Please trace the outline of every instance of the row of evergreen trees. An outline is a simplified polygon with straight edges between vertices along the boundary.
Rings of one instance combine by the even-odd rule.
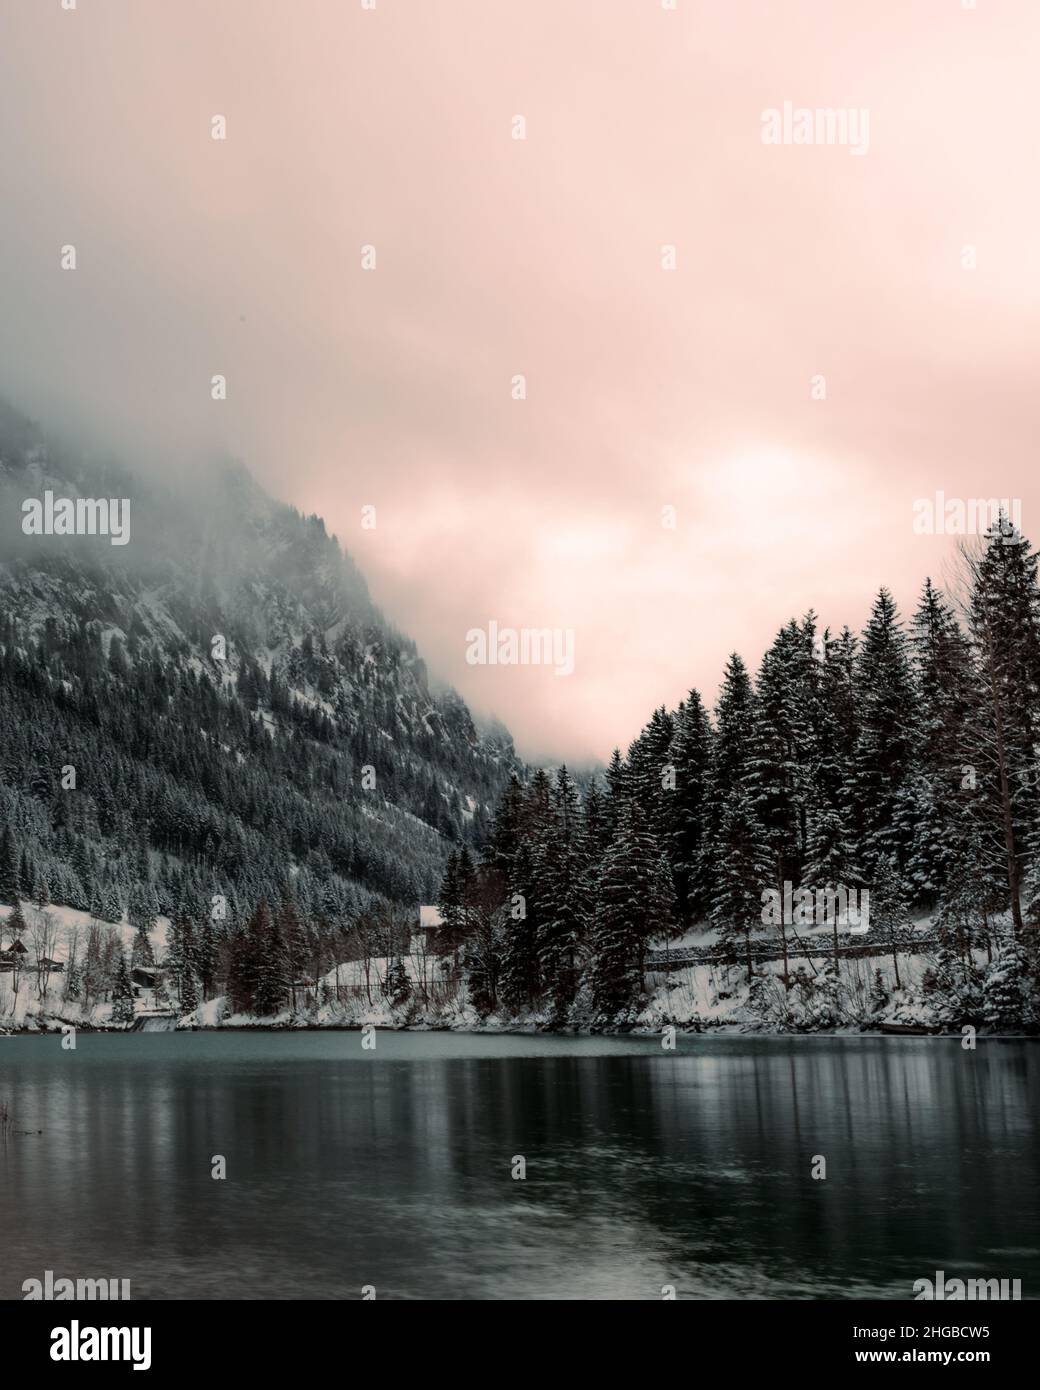
[[[813,612],[782,627],[753,678],[738,654],[727,665],[712,719],[695,689],[673,712],[660,707],[623,757],[616,749],[602,785],[594,778],[582,797],[566,768],[509,786],[479,864],[465,848],[451,858],[440,894],[449,939],[466,962],[472,998],[479,1009],[543,1009],[558,1020],[581,1011],[613,1018],[637,1002],[650,941],[704,920],[714,927],[723,956],[755,973],[754,944],[763,931],[763,891],[790,884],[820,893],[840,887],[871,890],[871,936],[898,956],[913,912],[935,916],[942,977],[968,989],[982,952],[1014,951],[1023,971],[1035,973],[1034,935],[1040,870],[1040,595],[1035,552],[1003,519],[962,558],[957,605],[928,580],[908,628],[882,588],[862,637],[820,629]],[[795,941],[789,922],[772,927],[786,982]]]

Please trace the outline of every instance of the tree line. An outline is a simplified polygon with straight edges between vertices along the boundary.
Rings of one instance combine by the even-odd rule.
[[[870,892],[870,941],[891,952],[899,985],[899,953],[911,944],[913,916],[932,916],[940,947],[926,981],[948,1015],[1025,1025],[1040,1022],[1036,923],[1040,912],[1040,604],[1036,553],[1003,516],[976,545],[962,549],[953,595],[927,580],[908,624],[887,589],[879,591],[863,634],[821,628],[813,611],[782,626],[753,676],[736,652],[729,658],[712,715],[695,689],[674,710],[658,707],[624,756],[616,749],[605,774],[580,787],[565,767],[512,781],[497,809],[486,849],[477,857],[465,846],[450,858],[440,892],[446,945],[460,957],[475,1007],[484,1012],[537,1010],[553,1021],[623,1018],[639,1007],[650,943],[700,923],[713,929],[721,958],[756,979],[754,943],[771,934],[786,986],[797,976],[798,932],[787,920],[765,921],[763,897],[791,885],[820,893],[862,888]],[[840,943],[834,918],[834,973]]]

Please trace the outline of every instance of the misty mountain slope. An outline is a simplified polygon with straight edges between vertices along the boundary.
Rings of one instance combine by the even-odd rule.
[[[40,895],[116,920],[139,897],[161,912],[200,918],[215,893],[241,918],[262,898],[277,902],[289,878],[302,911],[329,916],[357,911],[373,893],[413,905],[434,895],[451,841],[475,840],[517,761],[508,734],[480,732],[457,694],[433,692],[414,643],[393,629],[372,602],[363,578],[317,517],[306,518],[270,498],[242,469],[227,469],[205,486],[177,491],[48,447],[37,431],[5,406],[0,416],[0,826],[6,830],[0,901]],[[22,535],[22,501],[50,490],[58,497],[130,498],[130,543],[112,546],[109,537]]]

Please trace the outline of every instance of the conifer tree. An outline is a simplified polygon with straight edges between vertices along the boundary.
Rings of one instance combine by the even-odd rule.
[[[396,957],[389,966],[384,992],[389,1003],[394,1007],[401,1007],[407,1002],[411,994],[411,986],[404,966],[400,957]]]
[[[521,838],[524,803],[523,789],[517,776],[513,773],[493,819],[486,862],[505,877],[509,877]]]
[[[706,880],[713,881],[718,859],[721,832],[727,796],[746,786],[754,726],[754,699],[751,681],[742,657],[733,652],[727,663],[715,711],[715,734],[707,783],[708,818],[702,854],[702,867]]]
[[[27,931],[27,927],[20,903],[16,898],[12,910],[8,915],[6,923],[6,932],[9,939],[7,944],[11,945],[15,942],[23,939]]]
[[[508,1008],[517,1011],[533,1008],[541,987],[538,957],[538,941],[534,923],[528,913],[527,896],[532,878],[531,851],[526,842],[521,842],[515,857],[510,877],[506,886],[501,973],[499,986],[501,997]]]
[[[984,1021],[995,1029],[1008,1028],[1018,1030],[1024,1025],[1032,1029],[1038,1022],[1035,975],[1026,951],[1018,939],[1012,938],[1003,941],[992,963],[988,968],[983,983],[981,1010]]]
[[[457,850],[451,850],[447,857],[439,891],[437,906],[444,925],[452,934],[457,934],[461,931],[462,915],[462,896],[459,878],[459,856]]]
[[[102,925],[97,919],[92,917],[87,930],[87,944],[85,954],[83,981],[84,1001],[92,1004],[98,1000],[105,986],[102,952]]]
[[[132,966],[149,968],[153,966],[155,962],[153,949],[146,930],[142,923],[138,928],[132,944],[131,961]]]
[[[630,747],[626,761],[628,794],[638,800],[647,830],[653,838],[656,858],[670,853],[673,809],[672,802],[676,783],[674,766],[671,762],[671,747],[674,734],[674,721],[663,706],[654,711],[650,720]]]
[[[774,888],[773,867],[746,788],[739,783],[725,798],[717,842],[718,856],[711,910],[711,921],[724,948],[732,955],[742,951],[748,982],[753,978],[753,933],[763,925],[764,890]]]
[[[577,988],[577,959],[589,927],[590,907],[588,902],[587,851],[580,803],[575,784],[563,765],[558,771],[551,794],[550,817],[541,841],[538,874],[543,914],[538,944],[540,972],[557,1016],[561,1016],[572,1001]]]
[[[675,788],[671,795],[670,838],[669,852],[680,920],[686,926],[702,917],[708,910],[709,896],[704,850],[709,827],[709,784],[712,749],[712,731],[709,718],[697,691],[692,689],[676,714],[675,729],[668,757],[675,770]]]
[[[193,1013],[198,1006],[198,994],[194,972],[189,968],[181,975],[179,998],[181,1013],[186,1014]]]
[[[633,800],[624,808],[616,836],[604,856],[599,877],[593,937],[592,994],[594,1007],[601,1016],[612,1017],[634,1005],[642,986],[643,959],[650,939],[671,925],[673,909],[667,865],[652,860],[653,838],[643,821],[639,805]]]
[[[297,1005],[296,983],[307,955],[306,933],[298,911],[295,895],[292,886],[286,882],[283,887],[279,908],[275,915],[271,941],[277,939],[283,974],[290,996],[290,1007],[295,1009]]]
[[[813,618],[810,614],[802,628],[793,619],[782,629],[764,658],[756,682],[753,722],[746,781],[749,805],[758,845],[769,873],[762,887],[774,888],[783,900],[786,885],[800,882],[808,832],[808,803],[813,790],[808,775],[813,763],[812,717],[816,699],[816,673],[813,660]],[[783,954],[783,979],[789,980],[787,925],[780,913],[776,924]]]
[[[255,979],[253,994],[253,1007],[259,1016],[268,1016],[281,1013],[289,1004],[289,974],[278,915],[271,916],[263,903],[252,920],[253,952]]]
[[[877,597],[859,649],[856,671],[858,706],[858,731],[848,791],[858,842],[858,855],[867,881],[883,861],[893,859],[895,872],[900,876],[907,870],[913,839],[913,803],[912,790],[917,739],[915,690],[911,672],[906,639],[893,598],[885,588]]]
[[[910,628],[920,736],[917,768],[912,788],[915,797],[913,845],[906,878],[916,900],[931,907],[942,897],[948,875],[955,863],[958,821],[967,809],[963,793],[964,741],[977,701],[970,649],[943,594],[927,579]]]
[[[113,1010],[112,1014],[113,1022],[123,1025],[128,1025],[134,1021],[135,1013],[134,993],[125,953],[121,949],[117,952],[112,994]]]
[[[604,798],[596,777],[592,777],[589,782],[583,802],[584,820],[584,835],[590,862],[597,863],[607,844],[608,826]]]
[[[18,847],[11,832],[10,826],[5,825],[0,842],[0,902],[14,906],[22,898],[19,869],[20,856]]]
[[[606,844],[610,844],[616,835],[629,794],[628,770],[619,748],[614,748],[605,776],[606,790],[604,809]]]
[[[1040,814],[1036,751],[1040,744],[1040,595],[1037,585],[1037,557],[1025,539],[1003,517],[986,533],[980,553],[964,555],[971,579],[970,630],[980,685],[979,761],[999,811],[1007,889],[1015,935],[1023,932],[1023,887]]]

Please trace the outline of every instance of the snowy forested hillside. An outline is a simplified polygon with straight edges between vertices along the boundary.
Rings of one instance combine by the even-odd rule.
[[[190,940],[191,974],[207,994],[227,967],[228,945],[266,901],[269,933],[344,932],[363,910],[427,900],[436,892],[448,848],[457,841],[479,846],[489,815],[517,762],[507,733],[480,731],[457,694],[433,692],[415,644],[393,629],[374,606],[358,571],[317,517],[304,517],[268,497],[241,469],[222,472],[205,494],[151,482],[50,448],[35,428],[6,407],[0,411],[0,902],[66,905],[110,924],[126,918],[148,930],[160,914],[170,918],[173,955]],[[22,535],[22,500],[49,490],[57,496],[131,498],[131,542],[116,547],[105,537]],[[311,955],[311,940],[290,950]]]
[[[466,960],[471,1004],[489,1017],[534,1016],[558,1024],[717,1020],[782,1028],[859,1025],[882,1021],[1034,1029],[1040,1027],[1040,600],[1035,552],[1005,519],[961,554],[956,604],[928,581],[908,625],[882,589],[863,635],[821,630],[813,613],[782,626],[754,677],[738,654],[728,661],[713,718],[695,690],[675,709],[658,708],[624,757],[616,751],[603,786],[593,781],[583,797],[565,769],[510,785],[481,862],[464,850],[450,859],[440,898],[448,927]],[[683,931],[698,938],[700,964],[663,979],[660,948]],[[858,904],[856,918],[841,908],[840,891]]]

